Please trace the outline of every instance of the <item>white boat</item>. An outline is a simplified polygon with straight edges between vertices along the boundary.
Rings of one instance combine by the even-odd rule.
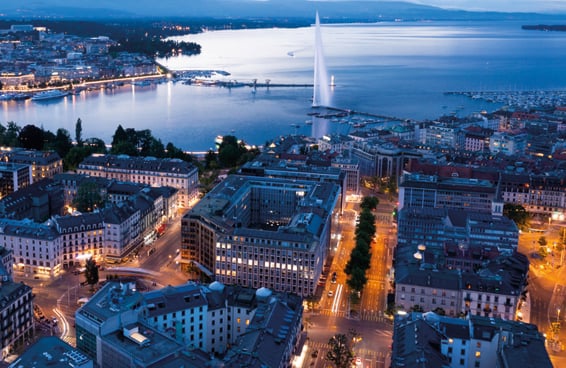
[[[34,101],[38,101],[43,100],[60,98],[64,97],[68,95],[68,92],[59,90],[50,90],[46,91],[40,92],[34,95],[31,99]]]

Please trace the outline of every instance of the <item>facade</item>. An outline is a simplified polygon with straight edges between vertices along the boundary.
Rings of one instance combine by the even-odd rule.
[[[398,248],[409,248],[410,255],[417,251],[417,247],[422,244],[428,249],[443,249],[445,244],[454,243],[468,247],[495,248],[502,254],[512,255],[516,250],[518,243],[519,229],[513,221],[503,216],[495,216],[487,213],[469,212],[453,209],[452,210],[432,208],[405,208],[398,213]]]
[[[228,284],[238,284],[253,288],[267,287],[277,291],[288,291],[304,296],[313,295],[326,260],[330,237],[332,214],[338,201],[340,188],[332,183],[237,176],[230,176],[210,192],[191,210],[182,218],[182,230],[181,261],[187,268],[189,263],[193,263],[210,276],[214,276],[218,281]]]
[[[104,209],[103,213],[104,223],[104,244],[105,248],[104,253],[108,262],[120,262],[142,244],[143,238],[141,237],[142,231],[140,222],[141,214],[140,210],[134,207],[128,202],[123,202],[110,206]]]
[[[477,271],[462,272],[458,270],[441,268],[435,268],[433,264],[422,263],[417,265],[410,265],[397,268],[395,280],[396,284],[395,301],[396,305],[407,311],[418,305],[425,311],[434,311],[438,308],[442,309],[448,316],[456,317],[466,315],[473,315],[514,320],[526,282],[528,270],[528,259],[517,253],[514,257],[499,258],[488,262],[485,266]]]
[[[399,210],[406,208],[437,208],[460,209],[476,212],[493,213],[501,216],[503,212],[503,205],[497,195],[497,185],[487,180],[483,180],[472,178],[460,178],[456,176],[450,177],[441,177],[437,175],[428,175],[416,173],[405,173],[401,178],[399,186]]]
[[[353,194],[359,194],[360,190],[360,169],[357,160],[348,158],[338,157],[332,160],[332,167],[338,168],[343,171],[346,175],[346,192]]]
[[[198,198],[198,169],[190,163],[177,159],[159,159],[148,157],[130,157],[126,155],[115,155],[93,154],[82,161],[77,170],[79,174],[85,174],[91,176],[143,184],[155,187],[169,186],[178,190],[178,207],[187,208]]]
[[[134,290],[135,285],[130,282],[111,282],[106,285],[76,312],[76,333],[83,338],[77,340],[77,347],[88,356],[95,360],[99,367],[135,366],[140,367],[165,367],[184,366],[175,359],[192,359],[191,367],[210,367],[221,361],[225,366],[270,367],[288,367],[298,344],[302,329],[302,299],[296,295],[282,293],[278,294],[266,289],[255,290],[238,286],[226,286],[217,282],[207,285],[193,283],[151,291],[143,294]]]
[[[0,219],[0,247],[4,247],[12,251],[14,256],[14,269],[19,272],[26,275],[32,275],[40,277],[56,277],[62,270],[61,238],[54,228],[45,224],[40,224],[27,220],[20,220]]]
[[[63,216],[65,217],[55,216],[52,220],[61,239],[62,251],[62,259],[63,267],[65,268],[84,263],[89,257],[100,263],[104,260],[104,222],[103,215],[98,212],[81,214],[80,216]]]
[[[562,174],[531,175],[520,173],[512,174],[501,174],[500,185],[501,196],[505,203],[511,203],[521,205],[530,213],[547,214],[551,215],[556,212],[563,213],[566,209],[566,175]]]
[[[57,152],[53,151],[22,150],[20,149],[12,149],[9,151],[3,151],[3,158],[9,162],[29,165],[31,166],[33,182],[36,182],[44,179],[53,178],[55,175],[63,172],[63,161]]]
[[[422,156],[417,153],[399,148],[397,145],[387,142],[360,142],[355,144],[351,152],[353,158],[358,159],[360,170],[360,176],[385,178],[392,177],[399,178],[407,161],[413,158]]]
[[[0,221],[0,244],[14,251],[15,263],[15,270],[23,274],[50,278],[58,275],[62,269],[81,264],[88,258],[92,257],[98,262],[119,262],[131,256],[145,240],[148,244],[157,235],[156,230],[165,221],[174,217],[177,208],[176,197],[177,190],[171,187],[155,188],[137,184],[118,183],[113,180],[86,177],[81,175],[58,174],[56,179],[43,180],[0,200],[0,211],[4,216]],[[79,186],[86,181],[94,181],[102,195],[110,199],[109,205],[97,211],[82,214],[72,210],[73,215],[62,216],[72,203]]]
[[[0,247],[0,254],[2,262],[0,264],[0,338],[0,357],[3,361],[14,349],[22,347],[26,343],[33,337],[33,306],[32,289],[28,286],[22,283],[16,283],[12,281],[11,272],[12,252],[3,247]]]
[[[471,316],[465,319],[453,318],[441,316],[430,313],[413,313],[396,317],[394,325],[392,357],[391,367],[400,367],[461,368],[473,368],[482,367],[505,368],[525,366],[530,367],[552,367],[545,345],[545,338],[534,325],[494,318]]]
[[[490,139],[489,149],[491,153],[496,154],[500,153],[506,155],[520,155],[525,153],[527,145],[527,134],[513,134],[506,132],[495,132]]]
[[[31,166],[23,164],[19,164],[7,162],[2,162],[0,165],[0,199],[23,188],[27,187],[33,183]]]

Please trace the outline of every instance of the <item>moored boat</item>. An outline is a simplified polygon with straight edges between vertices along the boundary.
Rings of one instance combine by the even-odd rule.
[[[31,98],[33,101],[37,101],[44,100],[60,98],[64,97],[68,95],[68,92],[59,90],[50,90],[46,91],[43,91],[36,94]]]

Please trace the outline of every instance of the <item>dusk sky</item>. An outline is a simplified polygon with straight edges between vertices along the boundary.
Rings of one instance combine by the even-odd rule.
[[[410,2],[425,5],[437,6],[442,8],[486,11],[526,12],[566,13],[566,0],[404,0]],[[193,5],[197,3],[206,4],[206,0],[162,0],[158,2],[151,0],[119,0],[82,0],[78,2],[70,2],[66,0],[25,0],[25,2],[16,1],[0,0],[0,13],[4,9],[27,7],[44,7],[57,6],[87,8],[110,8],[135,10],[131,7],[144,12],[153,8],[168,7],[186,8],[189,4]],[[364,1],[378,3],[393,0],[221,0],[232,4],[239,3],[261,2],[265,4],[271,2],[281,4],[287,2],[291,3],[326,2],[342,2],[346,3],[351,1],[364,2]]]
[[[545,12],[566,12],[566,1],[562,0],[412,0],[410,2],[447,8],[453,8],[469,10],[511,11]]]

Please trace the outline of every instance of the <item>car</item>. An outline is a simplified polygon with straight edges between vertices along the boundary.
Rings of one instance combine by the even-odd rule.
[[[330,292],[329,290],[327,295],[330,297],[334,296],[333,295],[333,291],[330,290]]]

